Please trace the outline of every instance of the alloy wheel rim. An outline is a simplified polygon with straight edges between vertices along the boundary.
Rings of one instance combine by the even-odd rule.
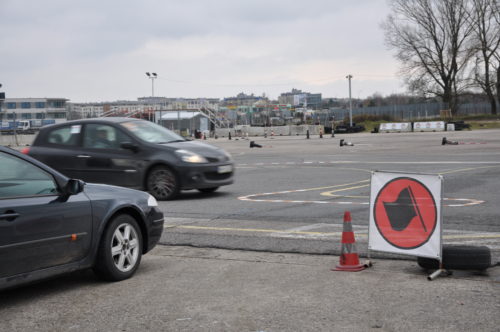
[[[139,240],[138,235],[134,227],[126,222],[117,227],[113,235],[111,243],[111,253],[114,264],[117,269],[122,272],[127,272],[133,269],[137,262],[139,255]]]

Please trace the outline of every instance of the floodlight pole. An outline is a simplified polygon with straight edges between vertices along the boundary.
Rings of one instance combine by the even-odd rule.
[[[152,73],[146,72],[146,75],[151,79],[152,85],[152,97],[154,97],[154,79],[156,79],[158,77],[156,73]]]
[[[352,127],[352,106],[351,89],[351,79],[354,77],[350,74],[345,77],[349,80],[349,115],[350,127]]]
[[[146,75],[151,79],[152,85],[152,100],[154,97],[154,81],[158,76],[155,72],[149,73],[150,72],[146,72]],[[151,111],[148,112],[148,118],[150,122],[151,120]],[[155,114],[153,121],[156,122],[156,112]],[[153,106],[153,110],[155,113],[156,111]],[[151,100],[152,103],[155,103],[153,102],[155,101]]]

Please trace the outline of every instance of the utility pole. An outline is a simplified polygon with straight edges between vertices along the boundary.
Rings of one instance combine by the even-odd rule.
[[[350,127],[352,127],[352,106],[351,89],[351,79],[354,77],[350,74],[345,77],[349,80],[349,115]]]

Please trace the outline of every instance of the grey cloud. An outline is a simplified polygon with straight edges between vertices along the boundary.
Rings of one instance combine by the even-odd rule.
[[[272,94],[294,86],[268,87],[277,82],[290,82],[298,88],[306,88],[306,83],[295,85],[303,68],[317,68],[314,62],[333,63],[329,69],[343,72],[372,67],[378,71],[381,62],[387,63],[390,55],[384,48],[382,34],[377,25],[388,12],[384,0],[310,0],[306,1],[272,0],[145,0],[141,1],[123,0],[43,0],[4,0],[0,12],[0,30],[8,32],[0,35],[0,70],[3,80],[9,81],[11,87],[16,87],[19,96],[34,90],[45,95],[62,91],[70,97],[87,95],[102,99],[136,98],[139,86],[147,94],[147,82],[138,81],[144,71],[157,70],[172,81],[158,81],[158,92],[164,87],[165,94],[219,96],[234,90],[219,86],[196,85],[197,82],[256,84],[256,93],[267,92]],[[335,88],[335,84],[326,83],[322,86],[316,85],[309,87],[328,90]],[[203,56],[181,56],[200,52]],[[94,77],[99,77],[99,82],[91,83]],[[321,77],[337,74],[325,72]],[[174,80],[192,82],[188,85]],[[156,45],[148,54],[150,45]],[[20,76],[30,79],[22,81]]]

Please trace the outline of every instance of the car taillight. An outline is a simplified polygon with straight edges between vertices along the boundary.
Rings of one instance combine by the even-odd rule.
[[[30,149],[29,147],[26,147],[22,149],[21,150],[20,152],[27,155],[29,153]]]

